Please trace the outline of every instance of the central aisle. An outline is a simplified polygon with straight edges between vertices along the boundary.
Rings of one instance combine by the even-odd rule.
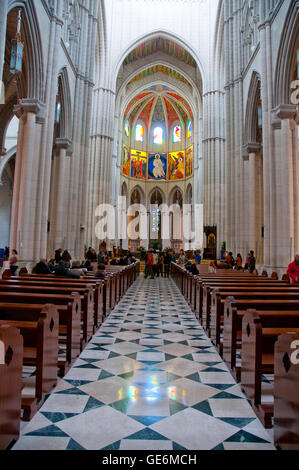
[[[69,372],[58,384],[31,422],[22,425],[22,436],[12,449],[89,449],[151,450],[264,449],[274,449],[270,435],[262,426],[223,362],[208,339],[173,281],[169,279],[146,280],[140,276],[92,339]]]

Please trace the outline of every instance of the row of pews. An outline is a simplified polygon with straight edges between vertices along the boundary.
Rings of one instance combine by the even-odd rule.
[[[130,265],[106,271],[101,278],[90,273],[77,279],[52,275],[43,275],[29,274],[25,268],[21,269],[18,277],[12,277],[10,270],[4,271],[0,282],[0,450],[8,448],[19,438],[20,420],[29,421],[42,404],[46,396],[57,383],[57,378],[65,375],[93,335],[110,313],[137,277],[139,261]],[[34,374],[27,374],[27,370],[34,370]]]
[[[171,269],[172,277],[209,337],[242,389],[265,428],[274,428],[274,443],[280,449],[299,449],[299,285],[291,285],[288,276],[279,281],[275,272],[269,279],[266,272],[260,275],[231,270],[202,274],[195,276],[186,271],[182,266],[172,263]]]

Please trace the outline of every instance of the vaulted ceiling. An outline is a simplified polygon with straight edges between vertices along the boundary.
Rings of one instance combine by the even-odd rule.
[[[165,121],[168,128],[170,128],[174,122],[178,121],[182,124],[185,125],[188,120],[193,120],[193,114],[190,106],[183,97],[165,85],[154,85],[138,95],[131,100],[126,109],[124,116],[124,120],[129,120],[132,125],[139,120],[142,120],[149,130],[152,121],[157,122]]]

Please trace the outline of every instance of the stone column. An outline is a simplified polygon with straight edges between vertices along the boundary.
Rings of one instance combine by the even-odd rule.
[[[40,145],[40,131],[37,119],[41,114],[44,106],[37,100],[23,99],[15,109],[20,119],[20,127],[18,137],[14,186],[12,210],[11,232],[10,247],[18,250],[21,260],[27,262],[34,262],[35,244],[39,236],[39,226],[36,219],[37,203],[38,171],[38,164]]]
[[[294,256],[294,252],[298,250],[294,243],[297,236],[296,229],[296,225],[298,217],[298,208],[296,208],[296,202],[295,195],[298,185],[298,174],[295,173],[298,159],[298,152],[296,148],[297,129],[295,120],[296,114],[296,107],[293,105],[280,105],[275,111],[276,116],[281,120],[281,128],[276,128],[275,134],[277,134],[275,158],[276,183],[275,190],[275,195],[271,195],[275,198],[276,215],[275,213],[276,225],[275,237],[273,240],[272,250],[275,254],[273,268],[285,270],[287,266]]]
[[[248,250],[254,250],[256,256],[257,254],[257,245],[259,224],[258,223],[258,175],[257,176],[258,167],[258,154],[261,148],[260,144],[256,143],[250,143],[246,145],[246,150],[249,156],[248,159],[248,203],[248,216],[247,227],[248,231],[246,238],[248,242]]]
[[[51,224],[50,227],[50,236],[54,245],[51,249],[51,253],[53,253],[53,249],[61,248],[66,249],[65,242],[67,223],[66,225],[67,215],[67,196],[69,185],[69,176],[68,172],[70,156],[70,152],[72,144],[69,139],[59,138],[55,140],[55,149],[53,165],[54,172],[53,175],[53,186],[51,189],[53,197],[51,214],[50,219]]]

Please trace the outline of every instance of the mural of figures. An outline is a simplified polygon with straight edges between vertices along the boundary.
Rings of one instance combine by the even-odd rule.
[[[168,154],[168,179],[171,180],[183,179],[184,177],[184,151],[181,151],[177,152],[173,152]]]
[[[155,154],[149,155],[148,162],[148,179],[161,180],[165,180],[167,175],[166,176],[167,168],[167,155],[165,154],[161,154],[157,153]]]
[[[147,157],[147,156],[146,152],[131,150],[131,177],[139,179],[146,179]]]
[[[122,159],[122,173],[127,176],[130,176],[130,154],[129,149],[127,146],[123,146]]]
[[[186,150],[186,165],[185,176],[188,177],[192,175],[193,173],[193,145]]]

